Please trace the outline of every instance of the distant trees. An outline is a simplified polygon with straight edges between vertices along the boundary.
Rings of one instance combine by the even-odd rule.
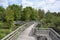
[[[42,26],[40,27],[48,28],[52,28],[58,32],[59,34],[60,32],[60,15],[59,17],[60,12],[56,13],[57,12],[53,12],[47,11],[49,12],[45,12],[47,13],[43,15],[45,15],[41,20],[42,22]]]
[[[22,5],[19,6],[19,5],[15,5],[14,3],[13,5],[10,5],[5,9],[2,6],[0,6],[0,29],[5,29],[5,30],[8,29],[8,32],[10,32],[15,29],[14,28],[16,28],[15,25],[13,24],[13,21],[40,21],[42,23],[40,27],[44,27],[44,28],[53,28],[55,30],[60,33],[60,12],[57,13],[56,12],[51,12],[49,11],[45,13],[45,11],[44,10],[38,9],[38,10],[28,6],[26,8],[22,8]],[[4,37],[2,36],[3,34],[1,32],[2,32],[1,30],[0,30],[0,33],[1,35],[0,35],[1,37]],[[3,33],[6,31],[3,31]],[[7,32],[6,33],[7,34]],[[5,35],[5,34],[4,35]]]
[[[37,15],[39,15],[38,10],[35,9],[31,7],[27,7],[23,9],[23,13],[22,18],[23,19],[26,21],[33,21],[31,20],[35,21],[38,21],[39,20],[39,16]]]
[[[21,21],[38,21],[42,20],[44,23],[48,25],[49,24],[50,26],[50,23],[55,24],[53,25],[58,26],[60,23],[60,12],[56,13],[57,12],[51,12],[49,11],[45,13],[45,11],[40,9],[38,9],[38,10],[31,7],[22,8],[22,5],[19,6],[14,4],[13,5],[9,5],[5,10],[4,8],[0,6],[0,21],[4,21],[2,22],[6,21],[4,22],[10,22],[11,20],[11,22],[20,20]]]
[[[30,7],[25,7],[27,8],[24,8],[23,12],[25,16],[24,15],[25,21],[30,21],[30,16],[32,12],[31,11]]]
[[[43,18],[45,13],[44,10],[39,9],[38,11],[39,15],[39,19],[42,19]]]
[[[6,14],[5,18],[7,22],[10,21],[14,21],[14,14],[13,10],[12,10],[9,8],[6,9],[6,13],[5,16]]]
[[[14,4],[12,5],[7,6],[14,12],[14,20],[20,20],[21,18],[22,10],[22,6],[19,6]]]
[[[39,15],[38,10],[34,9],[32,14],[31,14],[33,18],[33,20],[38,21],[39,21]]]
[[[1,5],[0,7],[0,21],[4,21],[5,19],[4,20],[5,14],[5,10]]]

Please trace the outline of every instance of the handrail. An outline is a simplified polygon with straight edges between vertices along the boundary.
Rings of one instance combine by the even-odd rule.
[[[49,30],[53,32],[60,37],[60,36],[56,31],[51,28],[39,28],[40,31],[41,29],[44,30]]]
[[[50,30],[60,37],[60,36],[55,30],[51,29]]]
[[[53,39],[56,40],[60,40],[60,36],[55,30],[51,29],[50,30],[50,36],[52,39],[53,40]],[[53,36],[53,37],[52,38],[52,36]]]
[[[51,28],[37,28],[35,29],[40,33],[35,35],[44,34],[48,33],[47,34],[53,39],[51,40],[60,40],[60,36],[56,31]],[[42,30],[43,31],[41,31],[41,30]],[[45,30],[46,30],[46,31],[45,32]],[[47,33],[47,31],[48,31],[48,32]],[[40,31],[40,32],[39,32],[39,31]]]
[[[14,31],[3,38],[0,40],[16,40],[16,39],[20,33],[26,29],[29,25],[33,24],[34,23],[30,22],[28,23],[27,23],[21,26]]]

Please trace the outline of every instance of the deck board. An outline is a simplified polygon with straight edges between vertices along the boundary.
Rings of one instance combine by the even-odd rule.
[[[16,39],[19,40],[35,40],[35,38],[31,36],[29,36],[29,32],[30,34],[32,27],[33,29],[34,24],[33,24],[30,26],[21,33],[21,35],[18,35],[20,36]]]

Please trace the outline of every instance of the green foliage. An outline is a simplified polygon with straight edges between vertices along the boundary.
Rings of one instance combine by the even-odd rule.
[[[39,15],[38,10],[35,10],[34,8],[33,15],[32,16],[34,20],[38,21],[39,20],[39,16],[37,15]]]
[[[31,7],[27,7],[23,9],[23,13],[24,15],[23,16],[25,20],[25,21],[29,21],[33,20],[38,21],[39,19],[39,15],[38,10],[34,9]]]
[[[2,38],[11,32],[10,29],[0,29],[0,40]]]
[[[30,7],[26,7],[26,9],[25,7],[23,11],[25,15],[25,21],[29,21],[30,19],[31,12]]]
[[[6,21],[14,21],[14,12],[9,8],[7,8],[6,11],[6,16],[5,17]]]
[[[10,28],[10,24],[6,22],[2,23],[4,22],[0,22],[0,29],[9,29]]]
[[[0,7],[0,21],[4,21],[5,14],[5,10],[1,5]]]
[[[59,34],[60,32],[60,16],[57,14],[60,14],[55,12],[53,13],[52,13],[48,11],[45,15],[45,16],[42,20],[41,18],[42,25],[41,23],[41,27],[48,28],[52,28],[58,32]]]
[[[39,9],[38,11],[39,15],[38,15],[40,20],[43,18],[45,13],[44,10]]]
[[[10,5],[5,9],[2,7],[0,7],[0,39],[7,35],[7,34],[11,32],[17,28],[13,23],[13,21],[40,21],[41,23],[41,27],[44,28],[42,27],[47,28],[52,28],[58,32],[59,34],[60,32],[60,12],[56,13],[57,12],[53,12],[53,13],[49,11],[46,13],[45,14],[44,10],[38,9],[38,10],[31,7],[22,8],[21,4],[20,6],[13,4],[14,5]]]
[[[13,4],[14,5],[9,5],[8,8],[10,8],[14,13],[14,20],[21,20],[22,10],[22,6],[20,6]]]

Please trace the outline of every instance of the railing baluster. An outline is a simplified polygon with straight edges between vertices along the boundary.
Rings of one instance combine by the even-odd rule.
[[[33,22],[29,22],[21,26],[14,31],[3,38],[0,40],[16,40],[16,39],[20,34],[22,32],[29,26],[33,24]]]

